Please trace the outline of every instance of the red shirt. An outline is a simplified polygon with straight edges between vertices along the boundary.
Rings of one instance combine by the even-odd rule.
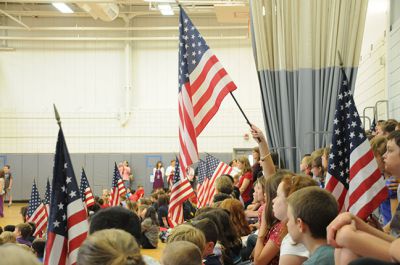
[[[241,186],[242,186],[244,179],[248,179],[250,182],[246,189],[245,190],[241,195],[242,198],[245,203],[246,203],[251,200],[251,193],[253,186],[253,179],[252,174],[251,172],[247,172],[240,177],[238,188],[239,186],[239,190]]]

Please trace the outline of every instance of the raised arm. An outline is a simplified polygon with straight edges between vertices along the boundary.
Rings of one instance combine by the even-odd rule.
[[[271,176],[276,173],[276,170],[274,164],[272,160],[270,151],[265,137],[263,133],[259,128],[252,124],[251,127],[251,132],[253,137],[258,143],[259,148],[260,152],[260,163],[262,167],[265,178]]]

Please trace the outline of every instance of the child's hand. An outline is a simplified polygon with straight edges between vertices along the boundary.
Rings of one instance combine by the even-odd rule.
[[[328,226],[327,229],[327,243],[334,247],[339,247],[339,246],[336,241],[336,234],[339,229],[346,225],[352,224],[353,221],[354,225],[354,229],[356,227],[352,213],[347,212],[339,214]]]
[[[263,133],[259,128],[252,124],[251,127],[251,132],[253,139],[254,139],[258,142],[262,142],[265,141],[265,137]]]

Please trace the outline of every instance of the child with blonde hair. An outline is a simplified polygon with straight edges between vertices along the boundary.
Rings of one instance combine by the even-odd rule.
[[[131,234],[119,229],[106,229],[94,233],[86,239],[79,249],[77,260],[77,265],[145,265],[145,264],[140,253],[140,248]]]

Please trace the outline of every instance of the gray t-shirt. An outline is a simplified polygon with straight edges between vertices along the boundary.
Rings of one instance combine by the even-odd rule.
[[[328,245],[324,245],[317,248],[317,250],[310,256],[311,257],[302,264],[304,265],[335,265],[334,256],[334,248]]]

